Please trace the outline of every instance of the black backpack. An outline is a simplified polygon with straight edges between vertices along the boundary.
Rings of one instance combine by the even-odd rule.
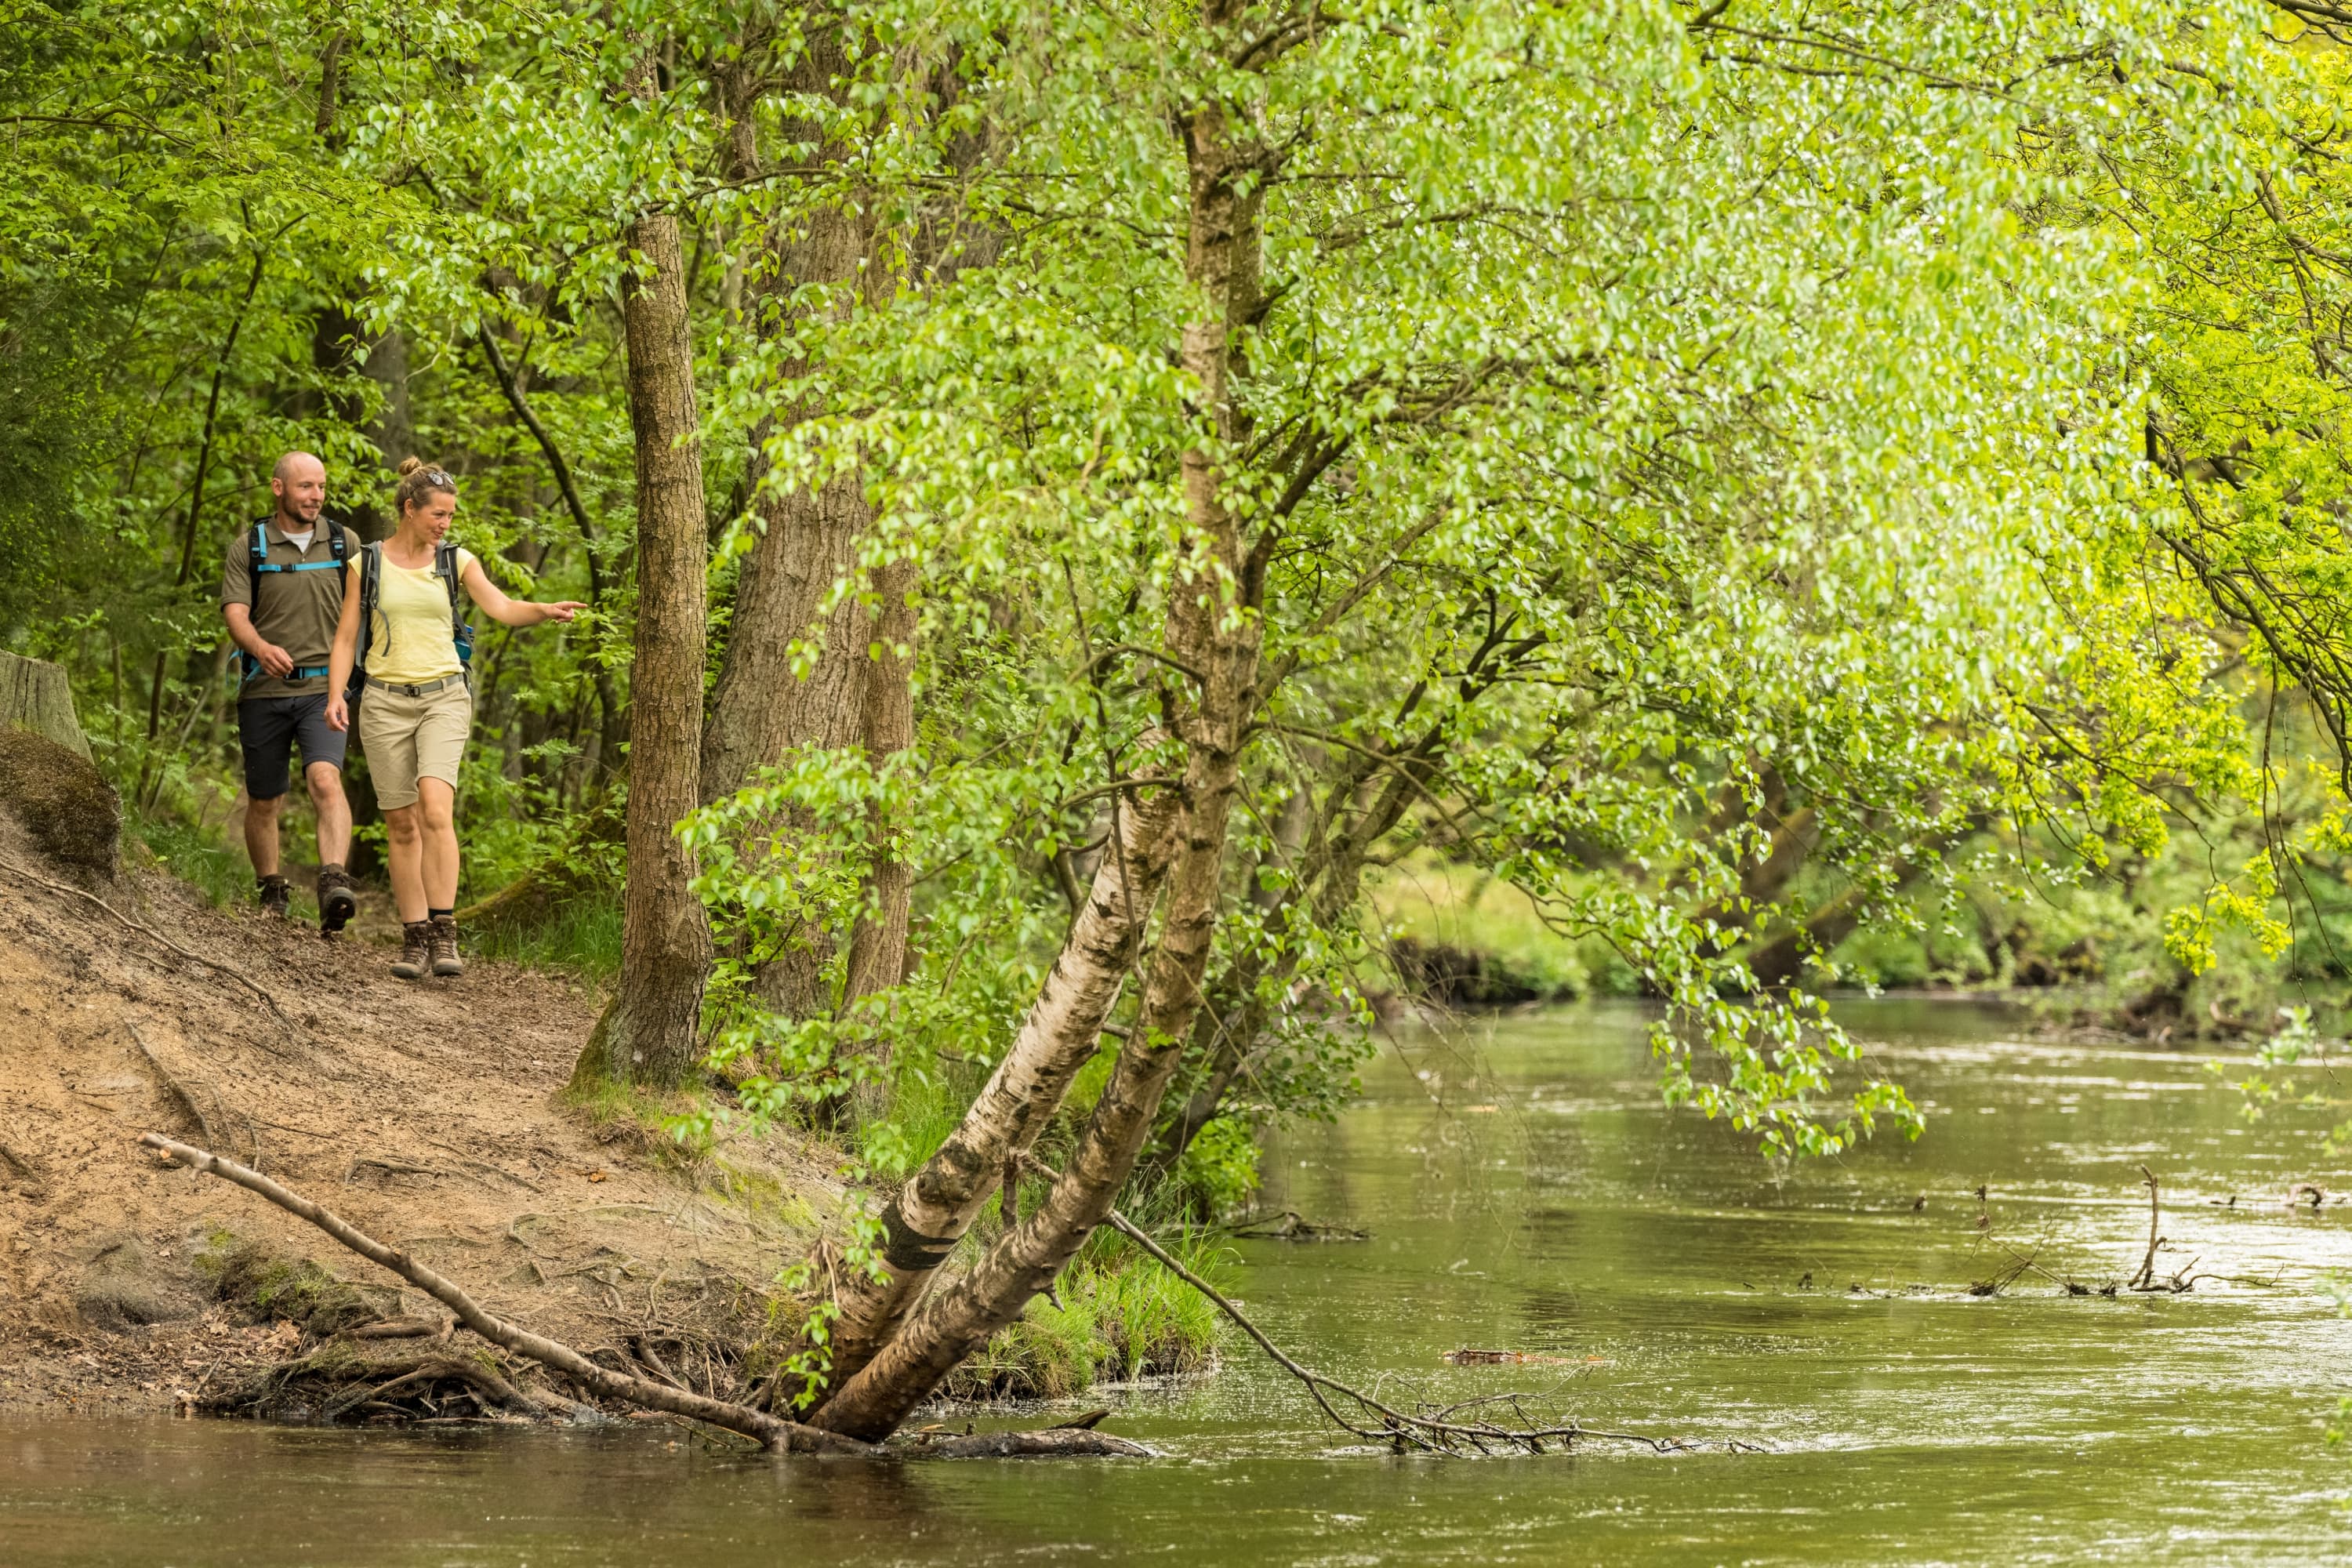
[[[380,594],[382,542],[372,542],[362,547],[360,610],[361,627],[352,668],[345,694],[347,704],[355,707],[365,689],[367,658],[373,646],[374,619]],[[445,581],[450,607],[453,640],[468,689],[472,684],[473,626],[461,617],[457,544],[445,539],[435,548],[433,571]]]
[[[249,617],[257,625],[262,581],[267,574],[327,570],[342,571],[350,556],[347,531],[332,519],[322,515],[320,521],[329,531],[330,559],[276,564],[268,561],[268,530],[271,519],[257,521],[253,526],[247,540],[250,572],[248,606]],[[237,684],[241,688],[262,673],[257,661],[239,648],[233,656],[233,667],[241,672]],[[329,674],[327,665],[310,667],[296,666],[288,679],[306,679]]]

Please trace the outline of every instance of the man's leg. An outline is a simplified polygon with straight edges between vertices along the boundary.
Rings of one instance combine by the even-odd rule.
[[[280,868],[279,813],[286,796],[280,795],[266,798],[249,796],[244,825],[245,843],[257,877],[264,879],[279,875]]]
[[[257,699],[238,703],[239,739],[248,805],[245,825],[245,842],[257,879],[259,900],[265,909],[283,916],[289,895],[280,872],[279,815],[290,784],[290,762],[295,738],[295,717],[284,699]]]
[[[321,866],[341,866],[347,863],[352,835],[351,809],[343,790],[341,768],[330,763],[313,762],[305,768],[305,780],[317,816],[317,847]]]
[[[341,767],[330,762],[310,761],[305,767],[305,779],[317,817],[316,834],[320,865],[316,891],[322,935],[332,936],[341,931],[357,910],[357,896],[346,869],[352,826],[349,804],[342,788]]]

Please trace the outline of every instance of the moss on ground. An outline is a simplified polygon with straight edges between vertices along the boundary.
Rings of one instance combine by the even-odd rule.
[[[335,1277],[312,1260],[290,1258],[217,1229],[195,1256],[196,1265],[221,1300],[242,1308],[261,1320],[290,1320],[310,1335],[324,1336],[394,1314],[398,1308],[398,1293],[387,1288],[357,1286]]]

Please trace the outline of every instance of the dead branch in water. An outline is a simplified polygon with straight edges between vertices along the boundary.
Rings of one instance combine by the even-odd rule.
[[[450,1309],[459,1321],[485,1341],[566,1373],[595,1394],[639,1406],[698,1420],[790,1452],[869,1456],[887,1452],[877,1445],[782,1419],[759,1410],[608,1369],[567,1346],[498,1319],[439,1273],[360,1232],[338,1216],[244,1165],[151,1131],[140,1141],[183,1164],[244,1187],[320,1229],[352,1250],[407,1280]],[[938,1458],[1090,1456],[1147,1457],[1150,1450],[1128,1440],[1094,1431],[1047,1429],[982,1434],[928,1443],[908,1451]],[[434,1358],[417,1364],[419,1373],[459,1378],[509,1408],[572,1403],[548,1394],[524,1394],[483,1369],[469,1370],[460,1358]],[[373,1388],[358,1394],[358,1405],[380,1399],[387,1388]]]
[[[1302,1384],[1321,1410],[1338,1426],[1358,1436],[1429,1452],[1457,1453],[1501,1447],[1541,1454],[1550,1442],[1569,1450],[1578,1439],[1635,1443],[1659,1453],[1693,1451],[1698,1445],[1665,1438],[1588,1428],[1573,1422],[1564,1426],[1536,1424],[1526,1415],[1523,1394],[1491,1394],[1438,1408],[1431,1414],[1409,1414],[1391,1406],[1357,1389],[1306,1367],[1286,1353],[1228,1299],[1192,1271],[1115,1207],[1106,1216],[1108,1222],[1223,1312],[1284,1369]],[[1509,1406],[1522,1424],[1507,1426],[1492,1421],[1451,1419],[1465,1408]],[[1762,1451],[1754,1445],[1727,1439],[1725,1447],[1735,1451]],[[1327,1395],[1335,1395],[1361,1414],[1351,1418]]]
[[[2168,1278],[2158,1279],[2153,1273],[2157,1253],[2167,1239],[2159,1236],[2160,1201],[2158,1178],[2144,1163],[2141,1168],[2150,1201],[2149,1241],[2140,1269],[2126,1284],[2127,1289],[2143,1293],[2185,1293],[2192,1289],[2199,1279],[2230,1277],[2191,1274],[2199,1258],[2194,1258]]]
[[[292,1040],[301,1037],[272,994],[236,967],[201,955],[170,939],[153,928],[127,916],[104,900],[82,889],[41,876],[0,857],[0,869],[55,892],[90,903],[121,924],[187,960],[226,975],[259,997]]]
[[[2148,1167],[2143,1164],[2141,1169],[2150,1199],[2150,1216],[2147,1246],[2142,1267],[2127,1282],[2130,1289],[2138,1289],[2146,1288],[2153,1279],[2153,1266],[2160,1240],[2158,1234],[2160,1217],[2158,1180]]]

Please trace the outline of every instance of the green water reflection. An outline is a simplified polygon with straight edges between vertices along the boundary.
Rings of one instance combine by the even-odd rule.
[[[1633,1012],[1575,1012],[1503,1021],[1472,1050],[1423,1037],[1385,1054],[1341,1123],[1286,1137],[1269,1156],[1270,1198],[1318,1218],[1370,1226],[1363,1245],[1243,1244],[1234,1289],[1268,1329],[1329,1372],[1406,1395],[1454,1398],[1505,1386],[1549,1387],[1588,1424],[1765,1443],[1769,1453],[1442,1460],[1363,1453],[1310,1418],[1288,1384],[1235,1346],[1220,1375],[1184,1389],[1114,1392],[1115,1427],[1164,1451],[1155,1463],[874,1465],[741,1460],[646,1433],[364,1433],[186,1423],[0,1422],[0,1560],[9,1563],[714,1564],[762,1563],[2294,1563],[2352,1560],[2352,1463],[2323,1448],[2315,1424],[2344,1386],[2352,1331],[2315,1286],[2352,1262],[2352,1206],[2285,1207],[2315,1145],[2243,1122],[2194,1055],[2006,1042],[1999,1016],[1961,1005],[1883,1003],[1847,1015],[1934,1114],[1927,1140],[1775,1173],[1728,1131],[1660,1109]],[[2018,1256],[2095,1287],[2136,1269],[2147,1238],[2142,1161],[2167,1181],[2165,1272],[2188,1263],[2224,1275],[2181,1297],[2070,1297],[2035,1272],[1990,1300],[1966,1291]],[[1471,1344],[1559,1358],[1509,1369],[1447,1367],[1441,1354]]]

